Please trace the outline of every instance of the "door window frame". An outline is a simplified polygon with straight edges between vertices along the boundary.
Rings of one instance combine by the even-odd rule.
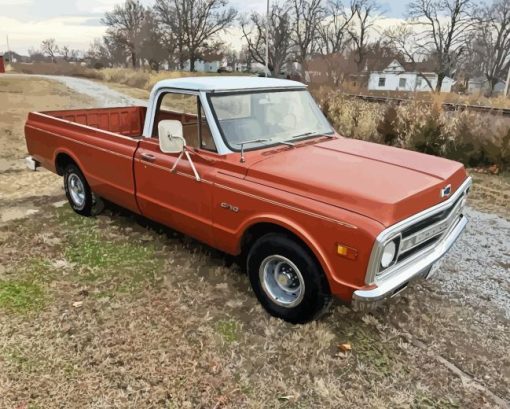
[[[231,152],[224,143],[222,139],[207,100],[207,92],[192,90],[166,87],[158,89],[155,93],[150,96],[146,114],[146,120],[144,126],[143,137],[148,139],[152,138],[152,134],[155,124],[155,118],[160,102],[159,102],[163,95],[169,93],[192,95],[197,97],[197,114],[198,112],[198,101],[200,102],[200,106],[205,116],[213,140],[216,147],[216,151],[209,150],[199,147],[198,149],[211,154],[223,155]]]

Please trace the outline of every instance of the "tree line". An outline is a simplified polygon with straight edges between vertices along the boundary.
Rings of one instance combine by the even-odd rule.
[[[423,78],[432,90],[440,91],[444,78],[462,74],[463,78],[486,77],[491,92],[499,81],[504,80],[510,67],[510,0],[409,0],[405,19],[395,27],[383,28],[384,10],[378,0],[279,0],[271,2],[269,13],[269,71],[277,77],[289,62],[296,62],[303,79],[312,60],[320,61],[335,84],[340,84],[348,75],[363,72],[369,61],[389,57],[394,57],[411,65]],[[85,55],[95,66],[148,66],[158,71],[163,63],[170,69],[184,69],[195,70],[195,61],[208,54],[222,52],[230,63],[241,62],[248,66],[253,63],[266,64],[266,13],[241,13],[230,5],[228,0],[156,0],[152,7],[146,7],[137,0],[127,0],[106,13],[101,21],[108,28],[103,38],[95,40]],[[237,29],[241,34],[243,46],[241,51],[235,51],[225,40],[225,32],[230,29]],[[43,41],[42,51],[53,59],[60,50],[53,39]],[[435,88],[423,69],[438,75]],[[67,48],[66,56],[71,59],[73,50]]]

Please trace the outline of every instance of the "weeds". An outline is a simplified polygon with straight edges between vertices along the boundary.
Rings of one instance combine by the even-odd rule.
[[[239,341],[239,336],[240,328],[237,322],[233,320],[219,320],[216,325],[216,329],[222,338],[224,342],[229,344]]]
[[[421,99],[410,100],[395,106],[368,102],[348,97],[342,94],[321,90],[316,95],[326,115],[340,134],[349,137],[401,147],[460,161],[470,167],[496,165],[501,171],[510,167],[510,121],[498,115],[465,111],[445,111],[442,107],[445,96],[437,96],[429,101]]]
[[[42,288],[38,285],[34,283],[18,281],[0,281],[0,308],[16,312],[26,312],[39,309],[43,305],[45,297]]]

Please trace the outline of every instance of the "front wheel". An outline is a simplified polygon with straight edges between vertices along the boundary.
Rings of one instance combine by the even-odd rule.
[[[292,238],[283,234],[269,233],[258,239],[250,249],[247,260],[248,273],[252,287],[258,299],[264,308],[272,315],[292,323],[304,323],[314,320],[328,310],[332,299],[326,278],[320,266],[308,249]]]

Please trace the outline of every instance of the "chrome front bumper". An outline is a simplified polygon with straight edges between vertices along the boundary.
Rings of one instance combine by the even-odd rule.
[[[463,231],[467,224],[467,220],[464,214],[450,229],[444,237],[431,248],[427,248],[418,253],[408,260],[397,266],[390,276],[378,283],[376,287],[369,289],[359,289],[354,292],[352,303],[354,309],[361,310],[371,309],[378,305],[380,301],[394,296],[406,288],[409,283],[418,278],[422,277],[429,278],[432,265],[440,259],[451,247]]]

